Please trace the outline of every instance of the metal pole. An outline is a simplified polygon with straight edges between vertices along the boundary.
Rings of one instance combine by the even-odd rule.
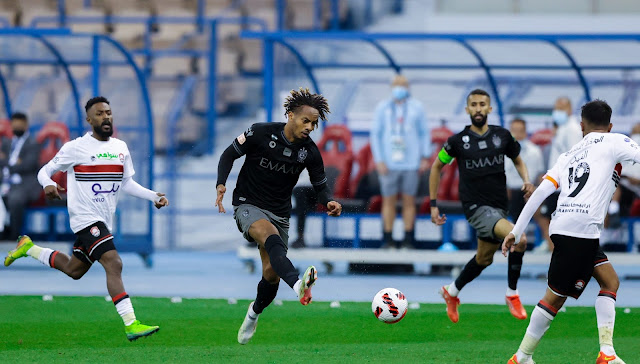
[[[210,23],[210,34],[208,80],[209,85],[208,94],[207,128],[207,148],[208,152],[212,152],[215,146],[215,127],[217,116],[216,104],[217,90],[217,27],[218,21],[214,18]]]
[[[263,55],[263,60],[264,98],[265,110],[266,114],[267,122],[273,122],[273,97],[274,99],[273,90],[274,85],[273,82],[273,55],[274,57],[273,50],[274,44],[273,40],[267,38],[264,40]]]
[[[286,0],[276,0],[276,5],[277,27],[277,31],[281,31],[285,29],[285,19],[287,4],[286,5]]]
[[[6,84],[5,79],[0,69],[0,89],[2,90],[4,99],[6,114],[9,119],[12,113],[12,106],[10,97],[7,85]]]
[[[332,0],[331,3],[331,29],[334,30],[339,30],[340,25],[339,16],[340,18],[339,9],[339,1],[341,0]]]
[[[100,95],[100,79],[99,75],[100,71],[100,40],[98,34],[91,37],[93,42],[92,45],[92,74],[91,76],[92,80],[92,84],[93,96],[97,96]]]

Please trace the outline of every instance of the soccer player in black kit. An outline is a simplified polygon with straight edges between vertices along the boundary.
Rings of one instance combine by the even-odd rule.
[[[446,216],[440,214],[435,198],[439,186],[441,169],[447,164],[457,158],[460,177],[459,192],[466,219],[476,231],[478,239],[477,253],[465,266],[456,280],[449,285],[441,288],[440,292],[447,305],[447,313],[451,321],[455,323],[459,320],[458,307],[460,302],[457,296],[460,290],[479,275],[488,266],[492,263],[494,255],[504,239],[512,230],[513,224],[506,219],[506,211],[508,204],[504,160],[505,156],[511,158],[523,182],[522,188],[527,199],[535,188],[530,182],[526,166],[519,154],[520,146],[507,129],[497,126],[487,124],[487,117],[491,110],[489,94],[485,90],[475,89],[468,95],[466,110],[471,119],[471,124],[459,133],[450,137],[432,165],[430,177],[431,215],[433,224],[440,225],[445,224]],[[508,270],[508,287],[505,300],[513,317],[523,320],[528,316],[520,301],[517,288],[526,242],[523,236],[523,244],[519,244],[517,249],[509,255]]]
[[[302,305],[311,303],[311,288],[318,278],[315,266],[309,266],[300,280],[297,271],[287,256],[288,233],[292,191],[298,180],[300,174],[306,167],[320,203],[327,207],[329,216],[339,216],[342,210],[341,204],[331,199],[320,151],[308,135],[317,127],[319,119],[325,120],[330,108],[322,95],[310,93],[308,89],[300,88],[299,92],[292,89],[284,104],[287,123],[256,123],[234,140],[221,156],[218,167],[217,194],[216,204],[221,212],[226,212],[221,202],[226,191],[225,184],[235,159],[247,155],[241,169],[233,195],[234,217],[239,230],[248,241],[257,243],[262,261],[262,280],[258,283],[256,299],[250,305],[243,323],[238,332],[238,342],[245,345],[255,333],[259,314],[275,299],[281,277],[296,293]]]

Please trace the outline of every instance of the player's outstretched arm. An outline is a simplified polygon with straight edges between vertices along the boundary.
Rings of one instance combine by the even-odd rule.
[[[434,224],[439,225],[443,225],[446,221],[446,215],[441,215],[438,208],[436,204],[436,198],[440,182],[442,168],[444,167],[444,163],[437,157],[431,167],[429,179],[429,187],[431,202],[431,220]]]
[[[530,181],[529,177],[528,170],[524,161],[519,155],[513,161],[515,167],[523,182],[523,185],[521,189],[525,194],[524,196],[525,200],[528,200],[535,189],[535,187]]]
[[[242,155],[235,146],[244,144],[246,140],[244,134],[242,134],[223,152],[220,158],[218,166],[218,174],[216,186],[216,197],[215,206],[219,208],[219,213],[224,213],[226,212],[222,203],[223,198],[226,191],[225,184],[233,166],[234,160],[242,156]],[[236,142],[240,143],[234,146]],[[241,138],[242,142],[238,142]]]
[[[124,178],[121,187],[123,192],[135,197],[148,200],[153,202],[156,208],[160,209],[161,208],[170,204],[164,193],[155,192],[144,187],[139,184],[131,177],[126,177],[128,178]]]

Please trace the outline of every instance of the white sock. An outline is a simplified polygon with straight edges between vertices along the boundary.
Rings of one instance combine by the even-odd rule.
[[[133,307],[130,299],[126,292],[124,292],[112,298],[115,305],[117,311],[123,320],[125,326],[131,325],[136,319]]]
[[[615,320],[615,300],[611,297],[599,295],[596,299],[595,307],[597,318],[597,323],[599,335],[600,351],[607,355],[616,355],[613,345],[613,335]]]
[[[519,295],[519,293],[517,289],[515,290],[511,290],[513,289],[508,288],[506,292],[506,296],[512,296]]]
[[[293,287],[292,287],[295,293],[298,294],[299,294],[300,290],[300,286],[302,283],[303,282],[299,279],[294,285]]]
[[[255,313],[254,309],[253,311],[254,303],[251,303],[250,308],[248,311],[248,315],[250,319],[254,320],[257,319],[259,314],[257,313]]]
[[[46,266],[51,267],[51,262],[50,262],[52,254],[57,253],[57,252],[49,248],[43,248],[35,245],[27,251],[28,255],[39,261]]]
[[[457,297],[460,291],[459,290],[456,286],[455,281],[446,287],[448,294],[453,297]]]
[[[529,326],[528,326],[524,337],[516,354],[518,361],[530,358],[533,354],[540,340],[549,327],[555,315],[540,307],[541,303],[539,303],[534,309],[531,315]]]

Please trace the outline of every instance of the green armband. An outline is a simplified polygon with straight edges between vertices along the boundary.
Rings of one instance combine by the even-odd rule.
[[[454,158],[448,154],[444,148],[442,148],[438,155],[439,160],[444,164],[448,164],[452,162]]]

